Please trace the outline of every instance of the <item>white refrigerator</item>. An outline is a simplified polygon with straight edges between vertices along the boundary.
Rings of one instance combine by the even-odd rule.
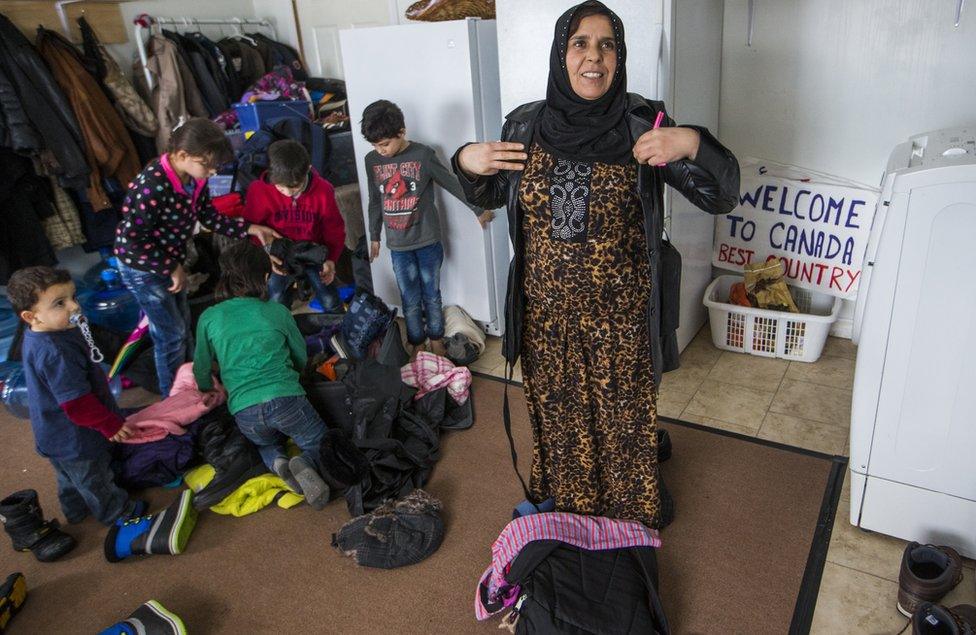
[[[353,136],[364,214],[368,223],[368,182],[363,161],[372,146],[358,133],[364,107],[376,100],[385,98],[399,105],[404,114],[408,138],[433,147],[446,166],[456,149],[466,142],[499,139],[502,120],[500,101],[496,26],[493,20],[469,19],[465,20],[340,30],[343,66],[354,132]],[[460,305],[491,334],[501,334],[504,329],[504,298],[510,256],[507,221],[504,209],[498,210],[495,221],[483,231],[469,208],[439,187],[436,199],[441,219],[445,257],[441,272],[441,287],[444,305]],[[375,293],[392,306],[402,306],[389,254],[384,245],[372,267]]]

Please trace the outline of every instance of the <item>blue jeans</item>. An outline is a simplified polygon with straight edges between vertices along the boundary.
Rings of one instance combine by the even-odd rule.
[[[160,391],[163,398],[168,396],[177,370],[188,358],[188,352],[193,350],[190,313],[186,289],[175,294],[167,291],[173,282],[169,277],[132,268],[120,263],[119,269],[123,282],[132,293],[149,322],[149,332],[153,343],[156,368]]]
[[[81,522],[90,512],[101,524],[110,525],[121,516],[129,501],[129,494],[115,483],[116,475],[112,468],[111,457],[107,451],[102,455],[71,460],[50,459],[56,473],[59,502],[66,519],[71,523]]]
[[[310,282],[317,298],[322,306],[324,311],[332,313],[341,311],[342,304],[334,284],[325,284],[319,276],[319,272],[312,268],[307,268],[301,275]],[[269,287],[269,300],[278,302],[290,307],[290,290],[296,276],[272,273],[269,277],[268,283]]]
[[[443,248],[439,242],[419,249],[407,251],[391,251],[393,268],[401,295],[403,314],[406,323],[408,340],[413,345],[422,344],[427,338],[438,340],[444,336],[444,325],[440,284],[440,270],[443,259]]]
[[[321,443],[326,431],[325,423],[303,395],[277,398],[245,408],[235,414],[237,425],[244,436],[256,445],[263,461],[268,468],[273,471],[274,461],[280,457],[288,458],[285,445],[286,438],[291,438],[302,452],[302,456],[321,474],[319,456]]]

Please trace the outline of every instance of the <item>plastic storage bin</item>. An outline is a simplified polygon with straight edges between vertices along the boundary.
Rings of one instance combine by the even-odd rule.
[[[237,103],[233,105],[239,120],[241,129],[245,134],[259,130],[263,122],[276,118],[287,117],[301,117],[305,119],[311,119],[310,102],[303,100],[291,100],[289,101],[261,101],[246,103]]]
[[[707,287],[703,302],[708,310],[713,344],[720,349],[768,357],[776,357],[795,361],[814,362],[819,358],[832,324],[836,322],[842,300],[826,294],[790,286],[790,290],[801,313],[794,313],[746,307],[727,303],[731,285],[744,280],[741,276],[724,275],[718,277]]]

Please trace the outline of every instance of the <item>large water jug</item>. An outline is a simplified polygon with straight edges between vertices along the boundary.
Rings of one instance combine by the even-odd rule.
[[[107,266],[99,271],[97,283],[94,287],[80,290],[77,296],[83,312],[89,321],[102,327],[120,333],[129,333],[137,326],[139,319],[139,307],[133,295],[125,288],[118,270]]]
[[[8,300],[4,297],[0,295],[0,362],[4,362],[8,359],[10,347],[17,330],[19,319],[14,313]]]
[[[11,414],[18,418],[29,419],[29,397],[26,380],[22,364],[18,362],[0,362],[0,400]],[[117,399],[121,395],[122,389],[121,377],[117,376],[109,381],[110,392]],[[109,367],[102,363],[103,370],[107,373]]]

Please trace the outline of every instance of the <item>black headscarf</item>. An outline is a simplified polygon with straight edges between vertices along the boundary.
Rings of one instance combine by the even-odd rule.
[[[623,25],[618,16],[598,0],[588,0],[566,11],[557,21],[550,56],[550,67],[546,103],[538,125],[536,137],[541,146],[558,157],[576,161],[619,163],[626,163],[632,160],[632,142],[626,119],[627,100],[626,79],[626,51]],[[586,7],[595,7],[610,20],[615,40],[617,59],[616,71],[608,91],[597,100],[588,100],[576,94],[570,83],[566,62],[570,24],[576,13]]]

